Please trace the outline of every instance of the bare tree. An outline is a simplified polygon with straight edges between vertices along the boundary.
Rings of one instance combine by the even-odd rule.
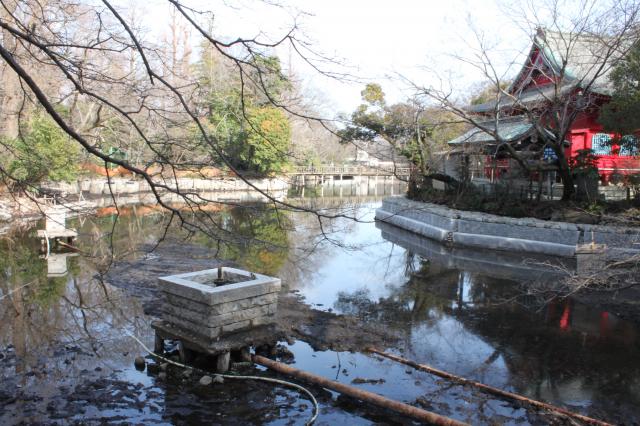
[[[257,96],[270,105],[298,118],[312,121],[327,129],[324,120],[297,110],[272,90],[273,77],[281,71],[263,58],[278,46],[286,45],[306,63],[323,74],[320,65],[330,59],[317,54],[299,34],[294,22],[290,30],[274,41],[262,35],[251,39],[237,38],[226,41],[213,35],[209,26],[214,13],[195,10],[178,0],[166,0],[172,11],[168,48],[146,41],[132,11],[121,10],[107,0],[97,3],[52,0],[2,1],[0,56],[4,65],[3,79],[16,82],[6,85],[2,111],[14,110],[15,91],[25,106],[16,113],[25,115],[27,109],[41,108],[71,138],[82,147],[88,158],[107,167],[118,166],[139,176],[147,185],[160,205],[171,213],[171,219],[194,231],[201,231],[220,240],[238,238],[227,231],[203,206],[217,201],[193,191],[181,189],[178,178],[181,167],[196,169],[218,163],[249,187],[259,192],[277,208],[314,213],[319,219],[345,215],[338,212],[316,211],[274,198],[271,194],[260,189],[235,166],[233,159],[203,117],[198,96],[202,94],[201,82],[191,71],[190,33],[196,35],[210,54],[223,62],[239,83],[240,114],[249,127],[253,125],[248,114],[250,95]],[[123,158],[109,152],[110,140],[123,140],[134,147],[135,156]],[[0,173],[6,182],[18,180],[6,167],[0,167]],[[166,200],[177,195],[187,208],[178,208]],[[143,163],[156,163],[160,169],[149,169]],[[327,77],[340,78],[336,73],[326,72]],[[264,136],[264,144],[270,144],[269,136]]]
[[[551,0],[543,2],[530,2],[520,16],[514,16],[527,32],[533,34],[531,50],[524,65],[513,62],[507,67],[500,66],[489,43],[481,32],[475,31],[477,46],[472,55],[455,58],[476,70],[483,79],[489,99],[476,105],[464,105],[456,93],[455,82],[440,77],[440,85],[415,86],[422,98],[454,114],[470,126],[471,130],[452,142],[468,151],[482,144],[486,154],[502,153],[515,160],[525,173],[557,171],[564,186],[562,199],[567,200],[574,196],[574,182],[565,149],[575,123],[587,116],[595,114],[610,94],[609,73],[615,65],[629,50],[638,36],[637,32],[640,4],[630,1],[611,1],[581,0],[577,2],[561,0]],[[553,151],[555,162],[544,161],[545,147]],[[521,69],[514,78],[513,67]],[[515,124],[521,127],[515,131]]]

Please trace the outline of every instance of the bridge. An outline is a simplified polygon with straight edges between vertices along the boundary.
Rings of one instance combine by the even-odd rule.
[[[362,166],[298,166],[287,174],[294,176],[340,176],[341,179],[346,177],[361,176],[378,176],[382,177],[386,176],[404,178],[408,178],[411,171],[411,167],[400,167],[386,166],[382,167]]]

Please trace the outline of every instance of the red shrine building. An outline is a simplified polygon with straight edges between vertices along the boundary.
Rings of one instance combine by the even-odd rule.
[[[469,167],[475,173],[475,177],[483,177],[494,181],[513,173],[519,166],[501,147],[505,142],[523,153],[523,157],[532,162],[553,162],[555,155],[552,150],[544,148],[540,131],[548,132],[547,137],[554,137],[554,120],[548,118],[563,108],[573,109],[576,115],[565,135],[564,150],[566,158],[575,158],[579,150],[591,149],[597,157],[598,172],[603,183],[607,184],[613,175],[625,175],[640,173],[640,162],[638,146],[635,135],[616,135],[605,132],[598,120],[601,107],[609,102],[613,89],[609,76],[616,61],[623,57],[622,47],[613,48],[611,44],[601,38],[585,35],[578,35],[538,29],[527,57],[520,71],[504,93],[489,101],[467,107],[467,112],[475,116],[477,125],[466,133],[450,141],[449,145],[454,152],[470,154],[471,159]],[[538,127],[531,121],[537,121]]]

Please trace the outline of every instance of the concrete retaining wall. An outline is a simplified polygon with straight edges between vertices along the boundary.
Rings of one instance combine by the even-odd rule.
[[[409,200],[403,197],[392,197],[384,200],[381,208],[376,211],[376,219],[386,222],[440,242],[460,246],[529,253],[535,253],[567,257],[575,257],[576,245],[593,242],[607,245],[607,254],[614,257],[619,255],[640,253],[640,229],[544,221],[530,218],[517,219],[476,212],[460,211],[437,205]]]
[[[472,247],[449,247],[431,238],[427,238],[385,222],[377,221],[376,225],[384,239],[404,248],[429,260],[431,264],[440,265],[446,269],[454,269],[483,274],[487,276],[526,281],[534,278],[550,280],[565,277],[565,271],[576,271],[576,258],[571,258],[529,253],[519,253],[512,251],[499,251],[487,249],[479,250]]]
[[[71,195],[82,193],[94,195],[110,195],[112,191],[115,195],[151,192],[149,184],[143,180],[132,180],[124,178],[111,178],[110,186],[106,178],[82,179],[74,183],[56,182],[48,182],[41,185],[45,189],[65,192]],[[179,188],[183,192],[243,191],[254,190],[250,185],[238,178],[226,179],[222,178],[216,179],[179,178],[175,179],[158,180],[157,183],[171,189]],[[289,184],[285,178],[253,179],[248,181],[257,189],[263,191],[282,191],[288,189]]]

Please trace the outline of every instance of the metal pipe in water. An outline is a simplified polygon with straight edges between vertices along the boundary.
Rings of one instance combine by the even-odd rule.
[[[217,272],[217,277],[214,281],[214,284],[219,285],[221,285],[225,283],[226,281],[224,278],[223,266],[219,266]]]

